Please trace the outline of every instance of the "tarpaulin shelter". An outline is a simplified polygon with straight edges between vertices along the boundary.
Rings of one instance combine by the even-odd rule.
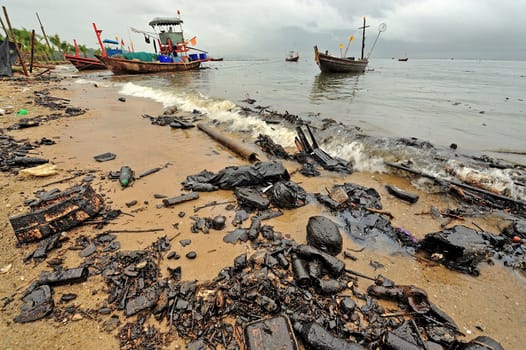
[[[5,40],[0,43],[0,76],[12,76],[12,65],[14,65],[17,59],[16,49],[15,47],[15,43]]]

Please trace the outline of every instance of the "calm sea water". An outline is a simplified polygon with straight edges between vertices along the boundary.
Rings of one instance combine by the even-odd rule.
[[[288,112],[310,120],[333,119],[342,124],[341,130],[333,129],[322,140],[322,146],[332,154],[353,162],[357,170],[384,171],[383,160],[410,160],[418,168],[427,172],[447,177],[444,164],[429,161],[438,157],[424,150],[399,149],[387,140],[398,137],[414,137],[446,150],[453,143],[458,146],[457,153],[485,155],[526,165],[526,61],[432,60],[409,59],[406,63],[391,59],[372,59],[367,72],[359,75],[339,74],[321,74],[311,56],[300,59],[299,63],[287,62],[283,58],[269,59],[233,59],[205,64],[206,69],[160,75],[122,76],[103,75],[103,79],[118,86],[121,94],[150,98],[162,103],[167,107],[175,105],[181,110],[198,110],[228,126],[231,131],[250,132],[255,139],[259,133],[268,134],[277,142],[285,146],[294,146],[295,129],[277,125],[269,125],[258,119],[243,117],[239,106],[254,107],[258,105],[281,113]],[[524,188],[515,188],[511,174],[488,174],[498,182],[494,187],[507,187],[508,193],[517,198],[526,199]],[[360,127],[363,133],[385,141],[366,142],[342,131],[346,127]],[[257,100],[253,105],[242,102],[248,98]]]

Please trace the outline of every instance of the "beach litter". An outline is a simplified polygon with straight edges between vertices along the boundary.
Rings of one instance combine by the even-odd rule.
[[[56,165],[48,163],[34,167],[30,168],[26,168],[19,171],[20,176],[21,175],[30,176],[41,177],[45,177],[54,175],[58,174],[58,171]]]

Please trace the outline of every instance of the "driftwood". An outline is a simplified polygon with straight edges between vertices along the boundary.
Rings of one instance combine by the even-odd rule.
[[[159,232],[164,231],[164,228],[155,228],[153,229],[132,229],[112,230],[107,230],[102,233],[104,234],[123,233],[142,233]]]
[[[189,193],[188,193],[173,197],[165,199],[162,200],[164,206],[167,207],[175,205],[184,202],[194,200],[199,198],[199,196],[197,192],[191,192]]]
[[[203,205],[195,207],[194,210],[194,212],[198,212],[199,210],[214,206],[226,204],[236,203],[236,201],[226,201],[220,202],[216,201],[212,201]]]

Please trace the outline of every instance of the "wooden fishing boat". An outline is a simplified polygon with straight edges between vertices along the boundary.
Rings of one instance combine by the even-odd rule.
[[[319,52],[317,46],[314,47],[315,53],[315,60],[318,65],[320,69],[323,73],[361,73],[365,72],[368,64],[368,60],[366,58],[362,59],[355,59],[352,57],[341,58],[322,53]]]
[[[284,59],[288,62],[298,62],[299,60],[299,54],[298,52],[290,51],[288,56]]]
[[[180,71],[190,70],[199,68],[202,62],[207,60],[184,61],[178,62],[148,62],[135,59],[127,59],[122,57],[112,56],[97,56],[109,70],[116,74],[137,74],[156,73]]]
[[[80,51],[77,43],[74,38],[75,55],[64,54],[64,58],[76,67],[79,71],[86,70],[101,70],[106,69],[105,65],[100,61],[97,58],[83,57],[80,56]]]
[[[67,55],[67,54],[63,56],[67,60],[73,65],[80,71],[87,70],[103,70],[107,67],[100,61],[96,58],[83,57],[75,55]]]
[[[343,57],[344,54],[340,57],[329,55],[327,51],[324,53],[319,52],[318,47],[314,45],[315,61],[323,73],[363,73],[367,68],[368,62],[368,58],[364,56],[365,44],[365,29],[367,28],[365,16],[363,19],[363,26],[358,28],[362,30],[362,40],[361,57],[357,59],[353,57]],[[381,32],[386,31],[386,26],[382,23],[380,26],[378,35],[373,45],[373,49]],[[352,35],[349,43],[355,38]],[[347,50],[346,48],[345,53],[346,55]],[[372,51],[368,54],[370,55]]]
[[[107,55],[103,49],[99,34],[97,34],[101,47],[102,55],[97,56],[105,65],[109,69],[115,74],[137,74],[170,72],[192,70],[200,68],[201,63],[210,61],[207,55],[207,52],[193,47],[196,43],[196,36],[188,40],[184,38],[182,26],[183,21],[180,17],[180,12],[177,11],[178,17],[161,17],[155,18],[149,22],[155,33],[147,32],[131,28],[135,32],[143,34],[147,43],[153,38],[155,54],[145,52],[131,53],[111,56]],[[198,53],[189,53],[193,51]]]
[[[409,61],[408,60],[408,58],[406,57],[402,58],[399,58],[398,61],[403,62]]]

